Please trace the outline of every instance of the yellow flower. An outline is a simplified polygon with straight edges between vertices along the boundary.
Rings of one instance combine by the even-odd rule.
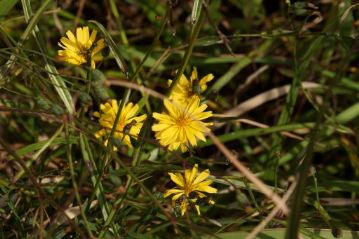
[[[200,199],[206,197],[205,193],[217,193],[217,189],[210,186],[213,182],[212,180],[207,180],[211,172],[208,169],[202,172],[198,176],[198,166],[199,165],[195,164],[194,168],[185,170],[184,175],[177,173],[168,173],[171,179],[177,186],[176,188],[170,189],[165,192],[164,197],[172,195],[172,201],[174,202],[180,199],[182,200],[180,204],[181,214],[182,216],[187,210],[189,205],[192,204],[195,206],[198,215],[200,215],[200,207],[195,203]],[[209,200],[209,204],[214,204],[214,201]]]
[[[95,61],[99,61],[103,59],[102,55],[101,55],[100,51],[105,48],[104,39],[100,39],[95,43],[97,33],[96,29],[92,31],[91,36],[88,27],[81,27],[76,29],[76,37],[71,31],[67,31],[66,34],[68,38],[64,37],[61,38],[58,45],[65,50],[59,50],[58,54],[62,60],[75,65],[80,65],[86,63],[90,64],[93,69],[95,68]]]
[[[209,82],[214,78],[213,74],[209,74],[205,76],[199,80],[197,69],[194,67],[189,81],[183,73],[181,76],[178,82],[174,88],[172,90],[171,94],[169,98],[178,101],[179,103],[183,103],[187,104],[193,96],[197,96],[201,93],[205,91],[207,88],[207,82]],[[172,80],[168,81],[169,85],[173,84],[172,83]]]
[[[142,116],[135,117],[140,107],[136,104],[131,103],[127,103],[123,108],[121,112],[120,117],[113,136],[114,138],[119,140],[127,146],[132,147],[131,141],[130,137],[137,139],[137,137],[143,125],[143,121],[147,118],[147,114],[140,115]],[[100,104],[100,112],[94,112],[94,116],[99,118],[99,122],[102,127],[102,129],[95,133],[95,137],[99,138],[103,136],[109,136],[115,120],[119,107],[119,103],[114,99],[104,104]],[[107,145],[107,139],[104,143]],[[114,146],[115,150],[118,149]]]
[[[160,113],[153,113],[153,117],[159,121],[151,127],[155,134],[156,138],[162,146],[167,147],[171,151],[178,149],[180,147],[181,151],[185,153],[190,145],[196,146],[198,139],[205,141],[204,133],[211,131],[207,126],[212,125],[212,123],[206,123],[201,121],[212,116],[212,111],[205,111],[207,104],[200,104],[200,99],[197,97],[192,97],[190,102],[186,105],[179,105],[176,101],[172,102],[168,100],[164,100],[164,104],[167,111]]]

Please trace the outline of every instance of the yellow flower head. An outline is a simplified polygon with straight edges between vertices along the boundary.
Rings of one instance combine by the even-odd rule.
[[[95,43],[97,33],[96,29],[92,31],[91,36],[88,27],[81,27],[76,29],[76,37],[71,31],[67,31],[66,34],[68,38],[64,37],[61,38],[58,44],[64,50],[59,50],[58,53],[60,59],[74,65],[80,65],[86,63],[90,64],[93,69],[95,68],[95,61],[99,61],[103,59],[102,55],[101,55],[100,51],[105,48],[104,39],[100,39]]]
[[[217,189],[210,186],[213,182],[212,180],[207,180],[211,172],[208,169],[198,174],[198,166],[199,165],[195,164],[194,168],[185,170],[184,175],[177,173],[169,173],[171,179],[177,186],[176,188],[170,189],[165,192],[164,197],[168,197],[168,196],[172,195],[172,201],[174,202],[178,200],[182,200],[180,206],[182,216],[187,210],[189,205],[192,204],[194,205],[197,211],[198,215],[200,215],[200,207],[196,204],[197,200],[206,197],[205,193],[217,193]],[[214,201],[210,200],[209,201],[210,204],[214,204]]]
[[[205,141],[204,133],[211,131],[207,126],[212,125],[212,123],[206,123],[201,121],[212,116],[212,111],[205,111],[207,104],[200,104],[200,99],[197,97],[192,97],[190,102],[186,105],[179,105],[176,101],[172,102],[168,100],[164,100],[164,104],[167,111],[162,113],[153,113],[153,117],[159,121],[151,127],[155,134],[156,138],[162,146],[167,147],[171,151],[178,149],[180,147],[182,152],[188,151],[187,150],[190,145],[196,146],[198,139]]]
[[[203,92],[207,89],[207,82],[209,82],[214,78],[213,74],[209,74],[200,79],[199,79],[197,70],[194,66],[191,76],[189,81],[184,74],[182,74],[178,82],[174,88],[173,89],[169,98],[177,101],[180,103],[188,103],[192,97],[198,95]],[[169,85],[171,85],[173,80],[169,80]]]
[[[142,127],[143,123],[147,116],[146,114],[139,116],[135,117],[140,107],[136,104],[131,103],[127,103],[121,111],[120,117],[114,133],[113,137],[119,140],[127,146],[132,147],[130,136],[136,139]],[[119,107],[119,103],[114,99],[104,104],[100,104],[100,112],[94,112],[94,116],[99,118],[99,122],[102,127],[99,131],[95,133],[95,137],[99,138],[103,136],[109,136],[115,120]],[[104,143],[107,145],[107,139]]]

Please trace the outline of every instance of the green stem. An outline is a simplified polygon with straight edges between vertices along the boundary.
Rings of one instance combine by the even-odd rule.
[[[195,44],[195,40],[196,40],[201,29],[203,22],[204,24],[205,15],[203,11],[201,11],[199,19],[193,26],[188,46],[186,50],[180,66],[174,79],[174,80],[171,85],[167,95],[170,95],[172,91],[177,84],[187,65]]]
[[[254,128],[235,131],[219,136],[217,137],[224,143],[233,140],[255,136],[257,136],[269,134],[286,131],[292,131],[298,129],[310,129],[314,127],[314,123],[312,122],[308,122],[306,123],[289,124],[285,125],[278,125],[267,128]],[[198,147],[204,147],[209,146],[213,144],[212,140],[209,139],[205,142],[199,142]]]
[[[93,235],[89,226],[89,224],[85,213],[83,209],[81,199],[76,181],[75,174],[73,163],[71,150],[72,146],[69,142],[69,144],[67,144],[67,156],[69,164],[70,172],[73,186],[75,195],[80,211],[82,218],[83,218],[85,227],[90,238],[93,238]],[[65,131],[66,139],[70,138],[69,137],[69,131],[67,123],[65,126]]]
[[[108,227],[109,227],[118,211],[121,207],[122,202],[123,202],[126,197],[128,192],[131,187],[133,182],[133,177],[129,176],[125,187],[126,189],[124,194],[114,203],[111,211],[99,235],[99,238],[103,238]],[[141,132],[139,137],[141,140],[139,144],[139,147],[136,148],[133,154],[132,166],[134,167],[138,166],[139,162],[140,155],[144,141],[144,140],[149,132],[150,127],[148,126],[150,125],[147,120],[142,128]]]
[[[114,123],[109,136],[107,139],[108,140],[108,144],[106,149],[106,153],[104,163],[101,168],[101,172],[102,172],[109,159],[109,155],[111,154],[112,148],[112,143],[110,139],[113,137],[115,131],[118,124],[121,113],[126,101],[129,98],[131,90],[128,88],[126,88],[123,99],[120,104],[118,111],[115,118]],[[145,62],[149,56],[152,52],[162,33],[166,24],[169,13],[169,9],[168,8],[165,16],[161,25],[161,27],[154,41],[151,46],[149,51],[148,51],[135,71],[129,79],[130,82],[134,81],[134,80],[137,76],[144,65]]]
[[[132,171],[128,169],[126,165],[119,159],[115,156],[117,155],[113,155],[117,163],[125,170],[127,174],[131,176],[135,182],[139,185],[144,192],[146,194],[147,194],[156,205],[163,213],[172,223],[175,228],[176,232],[177,230],[177,226],[174,222],[170,214],[166,211],[162,205],[156,198],[147,188],[136,176]]]
[[[105,168],[108,163],[110,156],[112,152],[112,143],[110,139],[112,138],[117,127],[122,110],[126,102],[130,95],[130,89],[126,88],[123,99],[120,104],[118,111],[115,118],[114,123],[109,136],[107,139],[108,143],[106,148],[106,152],[105,156],[104,161],[100,168],[100,173],[98,178],[98,182],[96,183],[95,190],[96,191],[98,187]],[[154,40],[149,50],[144,57],[134,72],[128,80],[131,82],[136,78],[142,68],[143,68],[144,64],[154,49],[158,42],[164,30],[169,14],[170,9],[167,8],[166,14],[162,22],[161,27]],[[108,228],[126,196],[128,190],[132,184],[132,180],[131,177],[127,184],[126,191],[122,197],[114,203],[114,206],[110,212],[109,216],[106,219],[104,227],[100,234],[100,238],[104,236],[106,227]],[[141,146],[139,150],[135,150],[134,157],[134,162],[137,164]]]
[[[286,239],[290,239],[297,238],[299,230],[299,225],[303,204],[303,198],[305,194],[306,185],[308,174],[311,164],[314,151],[314,146],[318,136],[319,128],[319,123],[322,115],[319,115],[315,126],[312,132],[309,143],[307,149],[307,153],[300,166],[300,171],[297,186],[293,196],[293,200],[292,204],[294,208],[291,211],[289,216],[288,225],[286,233]]]
[[[124,30],[120,15],[117,9],[116,5],[115,0],[109,0],[110,7],[113,15],[114,15],[117,26],[119,28],[121,40],[122,44],[126,46],[129,45],[129,44],[126,33]]]

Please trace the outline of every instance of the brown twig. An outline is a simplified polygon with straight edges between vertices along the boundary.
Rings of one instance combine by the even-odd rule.
[[[77,27],[80,19],[82,15],[83,11],[86,1],[87,0],[80,0],[79,2],[79,6],[77,11],[75,20],[74,25],[74,27]]]
[[[277,205],[268,215],[265,219],[260,222],[251,232],[251,233],[246,236],[245,239],[250,239],[255,238],[258,233],[263,230],[266,226],[275,216],[280,211],[280,207]],[[296,182],[293,182],[289,189],[288,190],[285,194],[282,199],[286,202],[292,194],[293,193],[296,186]]]
[[[275,203],[276,205],[280,207],[284,214],[288,214],[289,211],[287,205],[286,205],[284,200],[279,197],[276,193],[272,191],[268,185],[267,185],[256,176],[240,162],[218,138],[211,132],[208,133],[208,134],[212,141],[218,148],[227,158],[238,170],[240,172],[250,181],[265,195]]]

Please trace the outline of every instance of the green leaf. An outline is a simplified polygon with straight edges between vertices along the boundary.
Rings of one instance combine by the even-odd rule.
[[[94,20],[92,20],[88,22],[90,22],[96,25],[99,30],[103,35],[110,49],[110,50],[114,57],[119,67],[123,73],[127,76],[128,74],[128,69],[126,64],[122,56],[121,51],[108,32],[101,23],[98,22]]]
[[[359,113],[359,103],[356,103],[340,113],[340,114],[337,115],[336,118],[335,118],[338,123],[345,124],[350,121],[358,117]]]
[[[0,2],[0,20],[3,16],[4,18],[10,10],[15,6],[18,1],[19,0],[3,0],[1,1]]]

